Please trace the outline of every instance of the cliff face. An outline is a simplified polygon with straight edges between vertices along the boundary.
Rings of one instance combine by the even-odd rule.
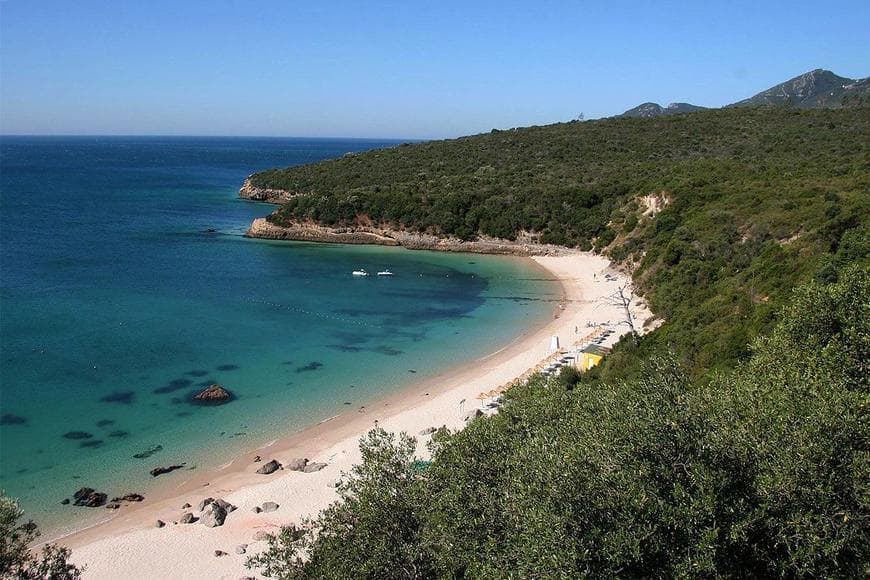
[[[522,239],[514,241],[483,237],[473,241],[465,241],[455,238],[444,238],[431,235],[394,230],[386,228],[362,227],[331,228],[314,224],[295,224],[289,227],[279,226],[268,222],[266,218],[257,218],[246,233],[247,237],[266,239],[303,241],[327,243],[366,244],[400,246],[410,249],[524,256],[541,255],[560,255],[571,253],[570,249],[552,245],[541,244]]]
[[[250,178],[247,178],[238,192],[241,198],[280,205],[286,202],[297,194],[283,190],[275,189],[260,188],[252,184]]]

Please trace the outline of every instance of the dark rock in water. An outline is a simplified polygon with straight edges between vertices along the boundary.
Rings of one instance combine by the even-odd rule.
[[[116,430],[109,433],[108,432],[108,436],[114,438],[125,438],[129,436],[129,432],[124,430]]]
[[[70,503],[70,499],[66,498],[60,502],[63,505],[68,505]]]
[[[323,363],[316,361],[312,361],[306,365],[298,367],[295,369],[297,373],[312,371],[317,370],[323,366]]]
[[[219,366],[215,368],[220,371],[231,371],[238,370],[240,367],[234,364],[224,364]]]
[[[293,471],[303,471],[308,462],[308,458],[293,458],[286,466],[287,469]]]
[[[105,504],[107,499],[107,494],[100,492],[98,492],[91,488],[83,487],[75,493],[73,497],[74,501],[74,505],[88,507],[99,507]]]
[[[189,411],[183,411],[176,413],[176,416],[179,417],[188,417],[192,415],[193,413]]]
[[[203,512],[201,518],[202,523],[208,527],[218,527],[223,525],[227,515],[227,511],[220,505],[216,502],[211,502]]]
[[[99,447],[103,445],[103,440],[89,440],[80,442],[79,446],[83,448],[94,448]]]
[[[220,385],[215,383],[209,386],[195,395],[193,396],[193,400],[201,403],[214,404],[222,404],[231,400],[233,396],[230,392]]]
[[[394,348],[387,345],[381,345],[372,349],[370,351],[389,356],[399,356],[405,352]]]
[[[192,370],[187,372],[186,374],[190,376],[197,377],[203,377],[207,375],[208,375],[209,371],[205,370],[200,370],[196,369],[198,370]]]
[[[99,399],[102,402],[124,404],[130,404],[134,401],[135,395],[135,391],[119,391],[104,396]]]
[[[81,431],[71,431],[64,434],[63,437],[65,438],[74,440],[89,439],[93,437],[92,433]]]
[[[200,501],[197,507],[197,511],[203,511],[207,505],[215,501],[214,500],[211,496]]]
[[[25,425],[27,422],[26,418],[21,416],[10,413],[4,413],[0,418],[0,425]]]
[[[131,493],[120,497],[116,497],[111,500],[114,503],[123,502],[121,501],[130,502],[140,502],[145,499],[143,495],[135,493]]]
[[[166,525],[165,522],[159,519],[156,521],[155,527],[160,528],[164,527]]]
[[[166,467],[158,467],[151,470],[150,474],[154,477],[174,471],[183,468],[186,463],[179,465],[173,465]]]
[[[163,449],[162,445],[156,445],[146,450],[135,454],[134,453],[133,458],[142,459],[148,458]]]
[[[279,503],[269,501],[263,503],[261,508],[263,513],[267,513],[275,511],[279,508]]]
[[[261,474],[267,475],[272,473],[276,471],[281,468],[281,464],[276,460],[273,459],[256,470],[256,473]]]
[[[411,373],[415,373],[418,372],[414,369],[409,369],[408,372]]]
[[[108,419],[103,419],[96,422],[96,426],[101,428],[113,425],[116,421]]]
[[[212,233],[217,233],[217,230],[213,228],[210,228],[206,229],[205,233],[214,234]]]
[[[304,473],[311,473],[319,471],[326,467],[329,464],[323,463],[318,463],[308,463],[303,470]]]
[[[193,523],[198,520],[192,513],[188,512],[184,514],[183,514],[180,519],[180,523],[184,524],[188,524]]]

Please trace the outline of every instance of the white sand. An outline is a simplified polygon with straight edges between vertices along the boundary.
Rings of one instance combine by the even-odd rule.
[[[236,579],[257,574],[244,568],[246,557],[265,548],[265,541],[254,542],[253,537],[260,530],[275,532],[279,526],[316,514],[338,497],[331,485],[359,459],[358,438],[376,423],[391,432],[405,431],[418,438],[418,453],[425,458],[427,437],[417,435],[423,428],[445,425],[452,430],[463,427],[462,415],[480,406],[477,395],[515,380],[553,355],[549,348],[551,336],[557,334],[564,349],[589,333],[588,323],[610,323],[614,332],[609,343],[628,331],[621,308],[607,303],[606,298],[628,279],[610,270],[608,260],[585,252],[562,256],[533,258],[563,283],[565,298],[553,320],[541,328],[528,331],[506,348],[387,400],[361,414],[352,412],[234,460],[222,469],[182,483],[176,491],[163,497],[149,498],[140,506],[122,508],[112,521],[65,538],[59,542],[73,548],[73,561],[87,566],[86,579],[209,578]],[[208,496],[221,497],[238,507],[222,527],[210,528],[200,524],[174,524],[185,511],[194,511],[199,500]],[[266,476],[253,473],[263,463],[252,463],[253,455],[261,455],[264,462],[274,458],[283,463],[298,456],[330,464],[317,473],[282,471]],[[277,502],[281,507],[273,513],[252,513],[252,508],[267,501]],[[641,305],[635,309],[640,325],[651,315]],[[236,554],[237,545],[248,544],[247,555]],[[158,517],[168,524],[163,528],[154,527]],[[192,510],[179,509],[186,501],[194,506]],[[229,553],[216,558],[215,549]],[[605,272],[616,278],[605,280]]]

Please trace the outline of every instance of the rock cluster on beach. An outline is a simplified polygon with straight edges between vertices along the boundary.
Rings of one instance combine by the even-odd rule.
[[[256,473],[259,474],[268,475],[282,468],[281,464],[276,460],[274,459],[266,463],[256,470]]]
[[[99,507],[105,505],[108,497],[106,493],[98,492],[91,488],[87,487],[84,487],[80,489],[73,495],[74,505],[88,507]]]

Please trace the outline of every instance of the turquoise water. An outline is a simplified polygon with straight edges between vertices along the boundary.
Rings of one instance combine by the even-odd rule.
[[[203,468],[223,463],[232,455],[365,404],[406,385],[501,348],[529,324],[549,317],[560,287],[524,261],[507,258],[415,252],[392,248],[282,243],[244,239],[241,235],[252,219],[269,213],[272,207],[239,200],[236,191],[246,175],[261,168],[308,162],[394,143],[384,141],[185,138],[2,138],[0,158],[0,273],[0,468],[0,486],[20,499],[29,516],[56,533],[107,516],[106,510],[60,506],[60,501],[85,484],[113,495],[147,491],[174,475],[153,479],[147,472],[155,466],[183,462]],[[222,406],[193,406],[189,395],[213,381],[231,389],[236,399]],[[394,278],[353,278],[349,272],[360,267],[373,271],[391,268]],[[162,449],[144,460],[132,457],[157,446]]]

